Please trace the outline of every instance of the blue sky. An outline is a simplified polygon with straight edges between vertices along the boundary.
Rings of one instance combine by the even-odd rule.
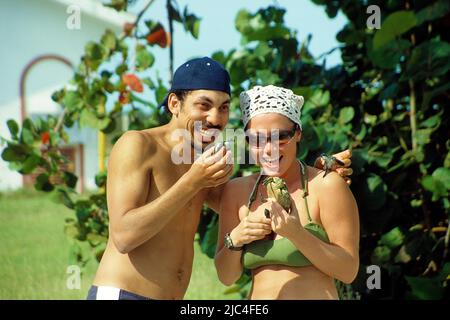
[[[218,50],[228,51],[239,46],[240,36],[234,25],[235,16],[240,9],[245,8],[253,13],[260,8],[276,4],[286,9],[285,21],[287,26],[297,31],[298,40],[302,41],[311,33],[313,37],[309,48],[316,57],[338,45],[335,35],[346,24],[346,17],[340,13],[335,19],[329,19],[323,7],[316,5],[309,0],[281,0],[277,1],[261,0],[250,1],[246,0],[230,0],[226,1],[210,0],[178,0],[179,5],[182,10],[187,4],[189,11],[201,17],[200,34],[197,40],[184,31],[181,25],[177,24],[174,33],[174,69],[192,57],[207,56]],[[145,14],[144,19],[160,20],[167,27],[166,1],[156,0]],[[157,47],[152,51],[156,57],[156,68],[163,79],[168,79],[168,50]],[[327,57],[327,68],[341,62],[339,49]],[[146,4],[148,0],[138,0],[134,5],[130,7],[130,11],[136,13]]]

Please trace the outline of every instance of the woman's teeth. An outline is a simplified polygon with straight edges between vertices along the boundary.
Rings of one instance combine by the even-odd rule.
[[[282,156],[275,158],[267,158],[263,157],[264,162],[265,162],[270,165],[272,165],[279,162],[281,160]]]

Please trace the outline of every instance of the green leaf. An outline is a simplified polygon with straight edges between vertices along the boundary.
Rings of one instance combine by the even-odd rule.
[[[265,55],[269,55],[272,51],[272,50],[268,45],[266,42],[260,42],[255,49],[254,54],[259,57],[261,58],[267,56]]]
[[[28,146],[19,144],[8,144],[8,146],[3,150],[2,155],[3,160],[10,162],[11,161],[24,161],[28,156],[31,153]]]
[[[410,203],[412,207],[417,208],[422,206],[423,204],[423,200],[421,199],[412,199]]]
[[[382,265],[388,262],[389,262],[391,254],[391,250],[389,247],[385,246],[377,246],[372,253],[371,258],[371,262],[374,264],[378,265]]]
[[[61,137],[59,133],[55,132],[53,131],[54,130],[50,131],[50,142],[52,146],[57,146],[59,143],[61,139]]]
[[[442,286],[439,281],[435,278],[414,277],[404,276],[411,288],[413,295],[417,298],[423,300],[438,300],[442,298],[443,294],[443,290]]]
[[[440,181],[445,187],[448,190],[450,190],[450,169],[448,168],[441,167],[439,168],[438,168],[433,172],[432,177],[436,180]]]
[[[362,140],[364,139],[367,133],[367,129],[365,125],[363,124],[362,123],[361,128],[360,132],[357,134],[356,138],[361,141]]]
[[[414,48],[410,58],[407,63],[405,72],[404,72],[399,80],[404,81],[411,79],[416,80],[423,80],[432,77],[440,76],[446,74],[450,68],[450,44],[445,41],[441,41],[437,39],[434,39],[423,43]]]
[[[439,112],[439,113],[433,116],[432,116],[425,120],[420,123],[420,125],[421,127],[430,128],[438,127],[440,125],[443,112]]]
[[[88,57],[90,57],[92,60],[97,61],[102,59],[105,53],[104,50],[104,49],[100,44],[90,41],[92,42],[88,42],[85,47],[85,51]]]
[[[116,74],[119,76],[120,76],[128,70],[128,65],[126,64],[120,64],[115,70]]]
[[[394,249],[398,247],[404,243],[405,237],[403,233],[399,227],[397,227],[386,233],[380,238],[380,239],[378,243],[380,245],[384,245],[390,248],[390,249]]]
[[[155,92],[155,97],[157,102],[160,103],[163,101],[168,91],[165,87],[160,84]]]
[[[65,233],[68,237],[76,239],[79,235],[79,231],[77,227],[74,224],[64,225],[64,231]]]
[[[439,177],[439,179],[432,176],[425,176],[422,180],[421,182],[423,187],[427,190],[433,193],[432,201],[437,201],[442,197],[447,197],[448,195],[448,189],[445,184],[446,183],[445,178],[446,177]]]
[[[416,13],[417,23],[419,25],[427,21],[438,19],[445,16],[450,10],[450,5],[448,1],[449,0],[440,0],[425,8]]]
[[[60,187],[55,191],[56,193],[55,198],[60,202],[70,209],[74,209],[74,203],[67,191]]]
[[[141,82],[147,85],[150,89],[154,89],[155,87],[155,85],[153,81],[149,78],[143,78],[145,79],[141,79]]]
[[[243,34],[245,34],[247,30],[251,29],[250,28],[249,25],[249,21],[251,17],[250,13],[247,10],[243,9],[242,9],[238,11],[238,12],[235,19],[235,26],[237,30]]]
[[[113,8],[117,11],[126,11],[127,9],[128,1],[126,0],[110,0],[109,2],[104,4],[105,6]]]
[[[432,129],[420,129],[416,131],[416,135],[417,143],[420,145],[425,145],[431,142],[431,138],[430,137],[434,130]]]
[[[63,174],[63,179],[66,185],[70,188],[75,188],[75,187],[77,183],[78,177],[74,174],[70,172],[66,171],[64,171]]]
[[[169,10],[171,18],[175,21],[182,23],[183,21],[178,10],[173,6],[171,2],[169,2]]]
[[[16,137],[19,131],[19,127],[16,121],[12,119],[10,119],[7,121],[7,125],[12,137]]]
[[[115,130],[116,126],[116,120],[113,118],[104,118],[104,119],[100,121],[99,127],[98,129],[107,134],[111,133]]]
[[[405,55],[406,50],[411,46],[410,42],[404,39],[398,39],[391,41],[375,50],[370,41],[367,46],[367,52],[369,57],[374,64],[379,67],[385,69],[391,69],[395,67],[400,61],[402,56]]]
[[[35,187],[37,190],[44,191],[51,191],[55,188],[54,187],[50,182],[49,180],[49,176],[47,173],[43,173],[36,177]]]
[[[392,161],[393,157],[393,153],[390,151],[386,151],[388,152],[369,152],[369,157],[368,159],[370,163],[374,162],[377,163],[378,166],[382,168],[387,168],[389,164]]]
[[[107,173],[105,172],[100,172],[96,174],[95,179],[95,183],[99,188],[105,186],[106,184],[107,177]]]
[[[350,107],[345,107],[340,110],[339,118],[339,122],[342,124],[344,124],[350,122],[353,118],[355,114],[353,107],[349,106]]]
[[[364,186],[363,193],[363,201],[365,207],[370,210],[378,210],[386,203],[386,198],[387,186],[379,176],[373,173],[370,173],[367,178]]]
[[[256,73],[257,78],[261,80],[261,84],[264,85],[268,85],[272,84],[275,85],[279,83],[281,79],[280,79],[278,75],[273,73],[269,70],[265,69],[266,70],[257,70]]]
[[[77,111],[79,109],[83,106],[83,102],[81,98],[79,93],[76,91],[70,91],[65,94],[63,101],[63,105],[71,112]]]
[[[138,71],[143,71],[148,68],[152,66],[155,60],[154,56],[147,50],[145,46],[139,45],[136,50],[137,53],[136,58],[136,67]]]
[[[191,33],[195,39],[198,39],[199,35],[200,24],[200,20],[198,18],[194,23],[192,28]]]
[[[21,141],[24,143],[28,145],[33,145],[34,141],[34,138],[32,133],[31,130],[24,128],[23,127],[21,134]]]
[[[106,243],[107,239],[107,238],[101,235],[94,233],[89,233],[87,236],[87,240],[91,242],[96,245],[100,244],[101,243]]]
[[[117,43],[115,34],[112,30],[108,29],[107,29],[101,39],[101,44],[106,48],[107,48],[112,51],[113,50],[116,48],[116,43]]]
[[[207,229],[200,245],[203,253],[207,254],[208,257],[213,258],[214,258],[218,232],[218,226],[217,215],[214,215],[214,216],[210,223],[208,224]]]
[[[389,15],[384,21],[381,27],[375,34],[373,41],[373,48],[376,50],[387,44],[393,40],[398,36],[406,32],[415,26],[417,22],[416,17],[413,11],[398,11]]]
[[[325,106],[329,103],[330,97],[330,92],[328,91],[322,91],[321,89],[317,89],[309,101],[310,102],[317,107]]]
[[[23,164],[21,171],[21,173],[26,174],[33,172],[33,171],[37,166],[43,162],[43,159],[40,157],[34,154],[31,154],[25,161]]]
[[[95,114],[90,110],[86,108],[85,108],[81,111],[80,120],[80,127],[86,127],[97,128],[99,121],[99,120]]]

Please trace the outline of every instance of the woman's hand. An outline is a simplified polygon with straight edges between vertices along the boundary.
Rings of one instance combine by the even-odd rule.
[[[325,170],[326,172],[330,170],[332,171],[336,171],[346,182],[349,186],[351,184],[351,180],[349,177],[353,172],[352,168],[350,168],[351,164],[351,160],[352,154],[351,150],[348,149],[341,152],[334,154],[328,159],[322,156],[317,158],[315,162],[314,166],[319,169]],[[332,161],[333,156],[338,161]]]
[[[303,228],[299,218],[298,212],[295,206],[296,205],[292,206],[290,213],[286,212],[280,204],[273,198],[269,198],[268,201],[270,207],[271,217],[272,222],[271,225],[274,232],[284,237],[289,239],[299,232],[301,232]]]
[[[270,209],[270,205],[266,202],[259,206],[255,212],[251,212],[234,228],[230,234],[232,241],[234,246],[239,247],[257,240],[263,239],[264,237],[272,232],[271,222],[271,218],[266,218],[264,214],[264,209]]]

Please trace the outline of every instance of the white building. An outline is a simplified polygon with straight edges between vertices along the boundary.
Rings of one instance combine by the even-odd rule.
[[[135,16],[128,13],[119,13],[112,9],[104,7],[99,0],[0,0],[0,38],[3,42],[0,46],[0,118],[0,135],[9,138],[9,131],[6,125],[7,119],[15,119],[20,125],[21,121],[19,88],[21,75],[25,67],[34,59],[40,56],[50,54],[60,56],[66,59],[76,67],[84,51],[85,44],[89,41],[98,41],[105,30],[109,28],[119,34],[125,22],[134,22]],[[53,92],[67,84],[73,74],[72,70],[61,62],[52,60],[45,60],[34,65],[28,74],[26,80],[26,116],[31,117],[48,114],[59,114],[62,108],[52,101],[50,97]],[[80,181],[88,188],[95,188],[94,177],[98,170],[97,141],[97,132],[89,129],[74,129],[69,131],[71,148],[75,161],[76,174],[81,175],[77,188],[81,188]],[[0,158],[0,190],[11,189],[22,187],[23,179],[21,175],[8,169],[8,164]],[[67,26],[67,22],[76,11],[80,11],[80,29],[71,29]],[[0,153],[4,147],[0,146]]]

